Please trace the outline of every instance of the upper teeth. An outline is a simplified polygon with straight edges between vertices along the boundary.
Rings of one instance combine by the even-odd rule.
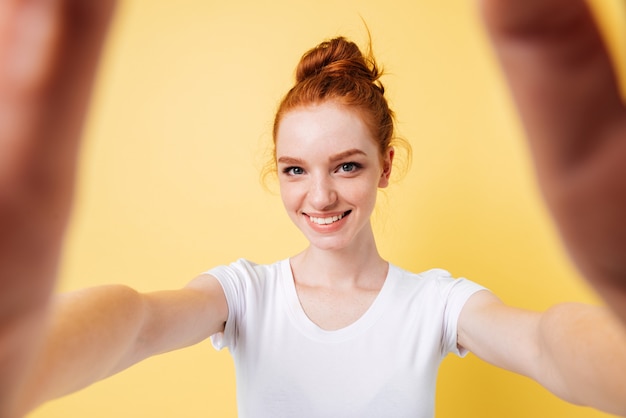
[[[330,224],[339,220],[343,218],[345,214],[341,214],[337,216],[328,217],[324,218],[318,218],[311,216],[310,217],[310,221],[319,225]]]

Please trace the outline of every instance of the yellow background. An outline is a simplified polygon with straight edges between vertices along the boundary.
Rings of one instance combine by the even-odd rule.
[[[304,1],[124,0],[120,5],[105,54],[84,143],[77,199],[58,290],[121,282],[143,291],[180,287],[203,270],[244,257],[263,263],[281,259],[300,251],[306,243],[284,214],[279,197],[264,190],[259,182],[277,102],[291,85],[294,67],[303,52],[329,36],[345,35],[364,45],[367,38],[362,19],[366,20],[373,37],[375,52],[388,73],[384,79],[399,122],[399,133],[414,145],[413,169],[383,194],[374,219],[381,254],[392,262],[414,272],[437,266],[484,284],[510,304],[540,310],[560,301],[573,300],[592,302],[596,299],[569,264],[538,193],[524,140],[480,23],[474,1],[427,0],[383,1],[330,0]],[[228,352],[215,352],[207,341],[194,347],[154,358],[77,394],[47,404],[32,414],[32,418],[166,417],[235,417],[234,369]],[[563,403],[530,380],[491,367],[471,355],[464,359],[448,358],[442,366],[437,397],[437,417],[605,417],[600,413]],[[595,1],[614,49],[623,36],[622,1],[616,0]]]

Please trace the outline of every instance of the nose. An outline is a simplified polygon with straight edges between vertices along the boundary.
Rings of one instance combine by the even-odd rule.
[[[316,176],[312,176],[309,192],[308,194],[309,202],[314,209],[322,211],[331,209],[337,201],[338,196],[332,181],[327,175],[320,175]]]

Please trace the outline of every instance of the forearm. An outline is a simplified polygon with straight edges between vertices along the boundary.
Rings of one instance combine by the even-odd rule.
[[[195,344],[222,330],[228,314],[225,296],[219,282],[213,278],[201,276],[183,289],[153,292],[141,294],[125,286],[103,286],[78,291],[59,296],[55,302],[50,315],[52,319],[39,359],[24,391],[28,396],[21,401],[21,411],[25,412],[48,400],[71,393],[125,369],[145,358]]]
[[[58,296],[51,309],[51,322],[45,336],[45,340],[34,368],[30,375],[21,400],[21,410],[25,412],[46,401],[76,391],[117,372],[133,364],[136,342],[145,318],[145,304],[140,294],[130,288],[122,286],[105,286],[82,290]]]
[[[541,363],[539,381],[562,398],[573,403],[589,406],[626,417],[626,380],[624,373],[626,369],[626,333],[616,318],[604,308],[569,303],[558,305],[545,312],[540,323],[540,342],[543,354]]]

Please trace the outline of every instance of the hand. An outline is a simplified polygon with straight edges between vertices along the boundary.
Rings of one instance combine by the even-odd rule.
[[[586,3],[582,0],[482,0],[482,8],[486,26],[492,40],[527,134],[541,189],[568,251],[581,272],[619,316],[626,323],[626,114],[612,62]]]
[[[3,0],[0,4],[0,130],[0,417],[15,416],[20,390],[44,329],[48,300],[54,284],[63,236],[70,209],[79,139],[101,46],[113,8],[112,0]]]

